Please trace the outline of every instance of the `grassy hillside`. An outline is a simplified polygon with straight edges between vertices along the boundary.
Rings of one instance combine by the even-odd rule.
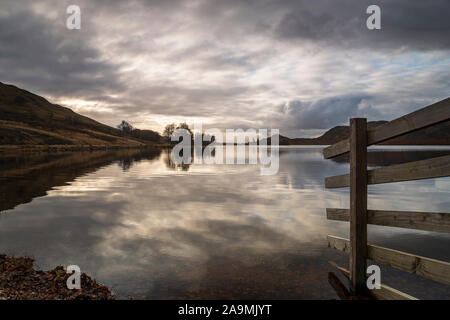
[[[11,85],[7,85],[0,82],[0,145],[80,145],[103,146],[138,146],[160,142],[161,138],[158,133],[148,130],[136,130],[136,137],[131,134],[124,137],[121,131],[74,112],[71,109],[54,104],[39,96]]]

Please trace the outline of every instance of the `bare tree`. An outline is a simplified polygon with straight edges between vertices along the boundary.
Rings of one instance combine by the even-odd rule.
[[[169,140],[175,130],[176,126],[173,122],[172,124],[170,124],[166,125],[166,126],[163,132],[163,136],[169,138]]]
[[[180,123],[176,129],[184,129],[188,131],[190,134],[192,138],[193,134],[192,130],[191,130],[186,122],[182,123]]]
[[[125,134],[130,134],[133,130],[134,129],[132,125],[126,121],[124,120],[122,120],[121,124],[120,124],[116,127],[123,132]]]

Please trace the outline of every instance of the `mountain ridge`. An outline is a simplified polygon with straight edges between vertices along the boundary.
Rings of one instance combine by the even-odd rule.
[[[162,142],[162,137],[156,132],[149,130],[136,130],[130,134],[125,134],[120,130],[101,123],[95,120],[77,113],[66,107],[51,103],[43,97],[9,84],[0,83],[0,145],[79,145],[102,146],[130,146],[135,147]]]
[[[135,129],[128,133],[101,123],[95,120],[77,113],[66,107],[51,103],[43,97],[12,85],[0,82],[0,146],[51,146],[132,147],[162,144],[168,142],[159,133],[151,130],[145,130]],[[440,124],[413,132],[382,143],[390,145],[450,145],[450,120]],[[279,145],[331,145],[349,137],[349,126],[335,126],[317,138],[290,138],[279,135]],[[368,122],[369,129],[385,124],[387,121],[382,120]],[[270,144],[270,137],[266,143]]]
[[[382,145],[450,145],[450,120],[442,123],[415,131],[405,135],[380,143]],[[279,145],[331,145],[343,140],[349,138],[350,132],[349,126],[342,126],[333,127],[320,136],[315,138],[290,138],[280,135],[279,140]],[[378,126],[388,123],[388,121],[382,120],[377,121],[370,121],[367,123],[368,129],[372,129]],[[270,144],[270,137],[267,143]]]

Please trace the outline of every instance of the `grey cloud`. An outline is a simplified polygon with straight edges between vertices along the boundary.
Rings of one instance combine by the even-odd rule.
[[[446,0],[425,1],[417,0],[378,1],[322,0],[313,1],[299,0],[213,0],[189,1],[174,0],[94,1],[78,0],[82,10],[82,31],[70,32],[64,26],[65,8],[71,1],[3,0],[0,11],[0,67],[1,81],[15,84],[45,96],[93,101],[104,108],[79,109],[85,114],[112,125],[123,119],[156,123],[158,115],[182,117],[209,117],[216,127],[278,127],[297,135],[315,134],[320,130],[346,122],[349,116],[366,115],[371,119],[390,119],[448,95],[448,50],[450,46],[450,6]],[[369,4],[379,4],[382,9],[382,31],[370,31],[365,27],[366,9]],[[389,64],[392,52],[400,52],[394,67]],[[282,101],[291,101],[279,110]],[[312,65],[302,65],[302,58]],[[305,70],[306,76],[298,75]]]
[[[366,117],[371,119],[375,119],[379,118],[380,114],[370,103],[370,97],[360,95],[358,96],[346,96],[320,99],[316,101],[307,101],[293,100],[279,107],[282,115],[282,126],[288,129],[298,128],[309,129],[327,129],[337,125],[347,123],[349,118],[357,116]]]
[[[210,116],[223,114],[223,110],[218,106],[227,104],[229,100],[234,100],[236,105],[239,98],[252,93],[248,87],[233,87],[223,88],[215,86],[194,89],[174,86],[152,86],[144,89],[134,90],[130,90],[130,95],[129,100],[130,104],[117,107],[124,111],[137,113],[146,111],[148,112],[174,114],[186,116]],[[233,110],[233,114],[238,114],[241,110]],[[154,99],[157,95],[159,99]]]
[[[275,29],[275,34],[287,40],[302,40],[318,42],[322,44],[352,49],[359,48],[370,48],[374,50],[412,48],[410,49],[423,50],[450,49],[450,39],[448,35],[450,31],[450,6],[447,0],[427,1],[413,0],[388,1],[380,0],[376,1],[366,0],[357,2],[348,0],[334,1],[320,0],[312,2],[300,1],[290,2],[292,10],[286,13]],[[366,29],[366,8],[373,4],[379,5],[381,9],[381,30],[376,31]]]
[[[67,30],[64,24],[64,19],[53,21],[41,15],[37,15],[31,10],[15,10],[11,15],[0,15],[0,66],[3,80],[9,82],[22,85],[33,90],[37,90],[41,93],[56,95],[71,95],[97,93],[107,89],[119,90],[124,89],[124,85],[117,78],[117,65],[107,61],[103,61],[97,49],[89,45],[89,41],[82,35]],[[60,10],[62,15],[64,18],[64,11]]]

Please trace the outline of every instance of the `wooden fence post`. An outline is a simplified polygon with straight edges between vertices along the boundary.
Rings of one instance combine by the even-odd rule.
[[[352,118],[350,121],[350,218],[350,270],[351,278],[354,294],[359,295],[363,295],[367,292],[366,279],[367,251],[367,123],[365,118]]]
[[[450,155],[367,170],[367,147],[397,137],[434,125],[450,121],[450,98],[443,100],[374,128],[367,130],[367,120],[362,118],[350,118],[350,137],[324,149],[323,154],[326,159],[350,152],[350,173],[325,177],[325,188],[350,187],[350,209],[336,208],[327,208],[327,220],[350,221],[350,240],[328,235],[328,247],[342,251],[350,255],[350,270],[338,266],[331,262],[350,282],[350,290],[346,289],[334,274],[329,274],[329,281],[340,297],[347,299],[358,299],[368,297],[379,299],[402,299],[415,300],[416,298],[382,284],[381,290],[368,290],[366,283],[366,275],[367,259],[436,281],[450,285],[450,263],[395,250],[367,244],[367,223],[384,226],[450,233],[450,212],[417,212],[367,209],[367,185],[443,177],[450,177]]]

